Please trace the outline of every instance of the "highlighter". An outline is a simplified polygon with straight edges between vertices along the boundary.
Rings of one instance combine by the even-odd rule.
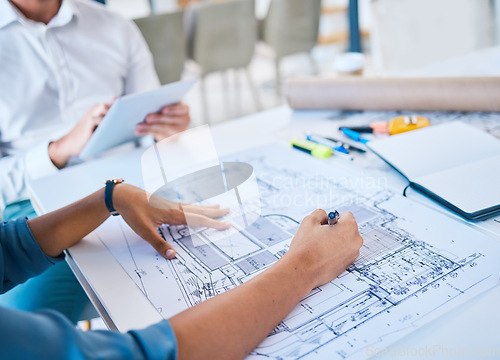
[[[404,116],[400,116],[393,119],[389,122],[388,126],[389,134],[394,135],[430,126],[430,121],[426,118],[421,116],[413,115],[406,115]]]
[[[297,138],[293,138],[290,143],[293,148],[300,150],[309,154],[317,158],[323,159],[328,157],[332,155],[332,148],[319,144],[310,141]]]

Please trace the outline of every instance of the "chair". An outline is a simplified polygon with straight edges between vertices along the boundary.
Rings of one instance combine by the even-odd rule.
[[[280,86],[281,82],[280,69],[280,62],[282,58],[292,54],[303,53],[308,53],[313,73],[317,73],[316,65],[312,56],[311,51],[317,43],[319,30],[319,24],[321,13],[321,0],[271,0],[267,16],[259,25],[259,35],[260,39],[274,50],[275,56],[276,86],[277,96],[281,95]]]
[[[186,46],[183,21],[184,15],[184,11],[178,11],[170,13],[154,15],[134,20],[142,33],[152,53],[156,71],[160,80],[161,84],[164,84],[180,80],[184,69],[184,65],[186,58]]]
[[[245,69],[257,110],[261,108],[260,101],[248,68],[253,56],[257,35],[257,24],[254,15],[254,0],[235,0],[217,3],[207,2],[192,4],[187,12],[187,23],[191,24],[188,33],[188,56],[198,64],[202,71],[201,80],[202,102],[206,121],[209,121],[205,86],[205,78],[207,74],[232,69]]]

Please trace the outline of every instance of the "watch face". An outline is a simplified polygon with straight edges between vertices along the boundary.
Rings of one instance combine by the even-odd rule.
[[[109,182],[113,182],[115,184],[123,183],[125,180],[122,178],[112,178],[114,179],[110,179],[104,180],[104,182],[105,184]]]

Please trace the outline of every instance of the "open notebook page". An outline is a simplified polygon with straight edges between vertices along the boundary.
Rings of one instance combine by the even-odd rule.
[[[401,134],[368,143],[368,147],[411,181],[421,177],[491,157],[492,158],[500,154],[500,141],[494,137],[476,128],[461,122],[456,121],[438,125]]]
[[[496,206],[500,206],[500,155],[498,155],[475,162],[445,170],[415,179],[414,182],[424,187],[460,209],[467,213],[473,213],[478,211]]]

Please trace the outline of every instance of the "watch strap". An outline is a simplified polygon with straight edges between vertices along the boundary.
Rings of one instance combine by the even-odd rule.
[[[124,180],[122,179],[108,179],[110,180],[105,180],[104,201],[107,208],[111,215],[115,216],[119,215],[118,211],[114,208],[113,203],[112,197],[114,186],[117,184],[124,182]]]

